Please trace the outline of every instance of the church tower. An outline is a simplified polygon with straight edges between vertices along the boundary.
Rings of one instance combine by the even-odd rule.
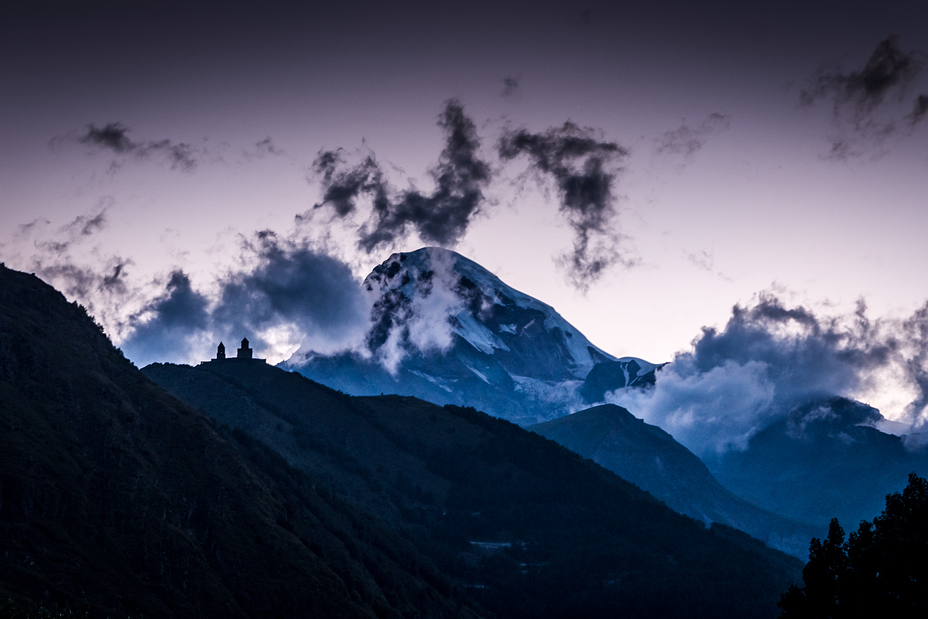
[[[253,350],[249,346],[249,342],[247,338],[243,338],[241,346],[237,351],[237,358],[242,359],[249,359],[249,360],[253,358]]]
[[[223,360],[226,358],[225,347],[224,345],[221,341],[218,346],[216,359],[219,360]]]

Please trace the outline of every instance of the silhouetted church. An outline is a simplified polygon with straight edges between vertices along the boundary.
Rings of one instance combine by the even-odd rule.
[[[253,355],[254,350],[250,348],[248,339],[244,337],[241,343],[241,347],[237,350],[236,357],[227,359],[224,344],[220,342],[217,349],[217,357],[210,362],[235,361],[252,361],[266,363],[265,359],[255,358]]]

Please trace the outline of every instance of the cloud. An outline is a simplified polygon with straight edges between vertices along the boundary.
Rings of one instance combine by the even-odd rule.
[[[703,147],[709,136],[728,129],[730,125],[731,116],[714,113],[697,126],[693,127],[684,124],[673,130],[665,132],[657,141],[657,153],[662,154],[672,154],[681,155],[690,159]]]
[[[248,162],[268,156],[283,156],[285,152],[276,145],[270,136],[269,136],[255,143],[253,149],[243,151],[244,158]]]
[[[179,269],[171,273],[161,292],[131,317],[130,333],[121,344],[127,355],[141,365],[157,361],[189,361],[204,357],[219,341],[234,342],[245,335],[259,353],[286,356],[302,345],[319,352],[332,352],[360,345],[370,324],[370,306],[348,266],[337,259],[295,241],[283,239],[268,230],[242,241],[242,265],[216,280],[210,292],[194,291],[188,276]]]
[[[915,99],[912,111],[906,118],[912,126],[920,122],[928,113],[928,95],[922,94]]]
[[[531,133],[526,130],[506,130],[498,142],[498,153],[505,162],[521,156],[527,157],[530,163],[530,170],[543,180],[549,178],[554,181],[560,200],[559,209],[566,217],[575,235],[573,250],[560,258],[560,264],[566,268],[575,286],[584,290],[615,263],[630,265],[634,262],[624,255],[619,249],[619,236],[614,226],[617,214],[614,191],[615,177],[621,170],[617,163],[628,156],[628,151],[616,143],[599,140],[591,128],[582,128],[571,122],[566,122],[563,126],[549,129],[542,133]]]
[[[124,295],[128,290],[125,280],[127,273],[127,267],[134,263],[129,259],[113,255],[99,265],[81,266],[66,260],[49,263],[37,259],[33,266],[35,273],[44,279],[51,281],[69,297],[89,300],[87,305],[92,314],[103,304],[92,300],[100,294],[111,297]]]
[[[77,142],[98,148],[111,151],[116,154],[124,156],[130,156],[140,159],[148,159],[154,156],[160,156],[170,164],[171,169],[177,169],[188,172],[194,171],[198,163],[194,149],[186,143],[176,143],[166,139],[141,142],[134,142],[128,137],[129,129],[120,123],[117,122],[98,127],[91,123],[86,128],[85,132],[77,138]]]
[[[907,96],[922,74],[925,64],[920,53],[900,49],[896,36],[890,36],[878,44],[863,68],[849,71],[841,68],[821,69],[810,81],[809,86],[800,92],[800,102],[810,106],[820,99],[830,101],[833,108],[833,124],[837,135],[831,139],[832,147],[826,158],[843,159],[863,154],[862,150],[851,146],[850,141],[880,143],[899,131],[901,107],[913,110],[903,117],[911,130],[922,118],[928,105],[925,95],[919,95],[910,103]]]
[[[448,350],[453,344],[452,320],[464,309],[464,301],[460,294],[461,276],[455,269],[454,254],[441,248],[426,248],[426,259],[421,267],[405,263],[402,278],[398,269],[405,259],[402,254],[395,254],[374,270],[377,276],[368,280],[368,289],[379,297],[373,307],[371,329],[367,338],[367,346],[375,358],[392,374],[396,373],[402,360],[413,350],[425,353]],[[404,289],[410,281],[417,292],[409,297]]]
[[[263,231],[245,243],[243,249],[256,260],[254,267],[232,273],[221,280],[221,291],[211,317],[226,332],[245,330],[257,334],[276,328],[296,327],[303,335],[316,343],[316,350],[331,350],[350,345],[361,338],[369,325],[369,304],[362,294],[360,284],[347,265],[335,258],[297,242],[286,240],[269,231]]]
[[[124,352],[141,366],[153,361],[186,359],[191,348],[199,347],[209,329],[209,301],[206,296],[193,290],[189,276],[181,270],[175,270],[170,274],[163,293],[150,302],[144,309],[131,317],[132,335],[121,343]]]
[[[731,277],[721,272],[716,270],[715,264],[714,251],[701,250],[697,252],[689,252],[684,250],[683,253],[689,263],[699,270],[714,274],[726,281],[733,281]]]
[[[761,293],[749,307],[735,306],[724,329],[704,328],[690,351],[680,353],[658,373],[654,389],[645,392],[618,390],[606,398],[625,407],[649,422],[663,427],[694,452],[705,455],[745,446],[752,435],[775,420],[800,411],[804,417],[816,410],[809,403],[836,397],[863,398],[880,390],[908,394],[911,402],[893,413],[915,427],[924,424],[928,385],[928,304],[907,320],[871,320],[862,300],[853,314],[840,316],[822,316],[803,306],[787,307],[774,293]],[[845,423],[858,423],[847,417]]]
[[[891,36],[879,43],[862,70],[845,72],[840,70],[828,71],[820,71],[811,87],[801,92],[800,97],[803,102],[809,104],[820,98],[831,98],[836,108],[853,105],[860,114],[870,112],[883,103],[887,95],[894,91],[901,91],[915,80],[923,68],[923,63],[915,52],[903,52],[898,46],[896,37]]]
[[[520,78],[513,76],[507,76],[503,78],[503,89],[501,96],[504,98],[516,100],[521,100],[521,93]]]
[[[445,145],[436,167],[429,171],[436,187],[429,195],[414,189],[408,189],[394,196],[375,157],[371,155],[355,166],[346,169],[343,150],[321,152],[313,164],[313,171],[322,181],[323,199],[315,208],[331,207],[337,216],[342,218],[354,215],[358,209],[358,199],[363,196],[371,200],[371,217],[360,227],[358,246],[367,253],[396,244],[414,232],[427,243],[453,247],[466,232],[470,224],[481,209],[484,201],[483,191],[491,179],[491,168],[479,155],[480,142],[473,121],[464,114],[463,106],[457,100],[448,100],[437,123],[445,132]]]
[[[94,237],[106,228],[113,200],[105,196],[91,210],[58,227],[52,227],[50,220],[40,218],[19,227],[19,242],[30,247],[27,256],[9,256],[14,261],[20,263],[23,270],[30,271],[60,290],[70,299],[78,299],[99,322],[108,326],[112,335],[117,332],[125,302],[132,290],[126,281],[132,260],[119,255],[102,253],[99,245],[93,245]]]

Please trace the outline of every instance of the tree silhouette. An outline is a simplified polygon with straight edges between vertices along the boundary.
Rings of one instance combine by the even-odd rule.
[[[844,540],[844,532],[836,519],[831,521],[828,537],[823,541],[813,539],[810,546],[810,559],[803,571],[804,588],[793,587],[780,599],[781,619],[818,618],[835,619],[880,616],[903,618],[928,616],[928,482],[912,473],[905,491],[887,496],[885,511],[872,522],[861,522],[858,531]]]

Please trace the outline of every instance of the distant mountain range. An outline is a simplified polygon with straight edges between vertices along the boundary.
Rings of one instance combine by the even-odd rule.
[[[618,359],[597,347],[549,306],[511,288],[481,266],[453,252],[426,247],[415,252],[394,254],[367,277],[363,286],[373,301],[372,323],[364,350],[327,356],[302,349],[281,366],[351,394],[395,393],[419,397],[436,403],[471,406],[538,431],[632,481],[681,512],[702,520],[733,525],[799,557],[806,556],[810,534],[824,534],[832,516],[853,522],[879,514],[886,494],[904,488],[908,472],[925,470],[924,450],[906,450],[901,439],[870,427],[879,413],[844,399],[841,410],[870,410],[865,419],[847,418],[837,430],[820,419],[809,424],[822,405],[817,400],[771,416],[771,425],[757,433],[746,449],[709,457],[705,464],[660,429],[633,421],[609,408],[567,416],[604,401],[608,393],[618,389],[654,387],[662,367],[631,356]],[[796,434],[796,416],[807,417],[803,439]]]
[[[762,540],[770,546],[803,558],[807,556],[810,538],[827,534],[827,526],[815,527],[782,517],[758,507],[732,493],[716,480],[703,462],[666,432],[635,417],[625,409],[610,403],[526,428],[557,442],[628,480],[662,500],[673,509],[709,524],[718,523],[732,526]]]
[[[508,286],[486,269],[457,253],[439,248],[424,248],[414,252],[393,254],[364,280],[365,290],[375,298],[372,322],[364,350],[325,356],[302,349],[281,365],[334,388],[357,395],[408,394],[436,403],[474,406],[485,412],[523,425],[553,419],[601,400],[604,391],[653,382],[655,365],[632,357],[617,359],[598,348],[551,307]]]
[[[859,402],[840,397],[827,397],[811,400],[785,412],[751,438],[745,450],[733,450],[706,461],[709,467],[722,484],[740,496],[764,508],[788,517],[822,525],[837,517],[846,528],[853,529],[862,520],[871,520],[883,511],[886,495],[903,490],[909,473],[928,474],[928,447],[909,444],[901,437],[884,433],[872,426],[883,419],[877,410]]]

